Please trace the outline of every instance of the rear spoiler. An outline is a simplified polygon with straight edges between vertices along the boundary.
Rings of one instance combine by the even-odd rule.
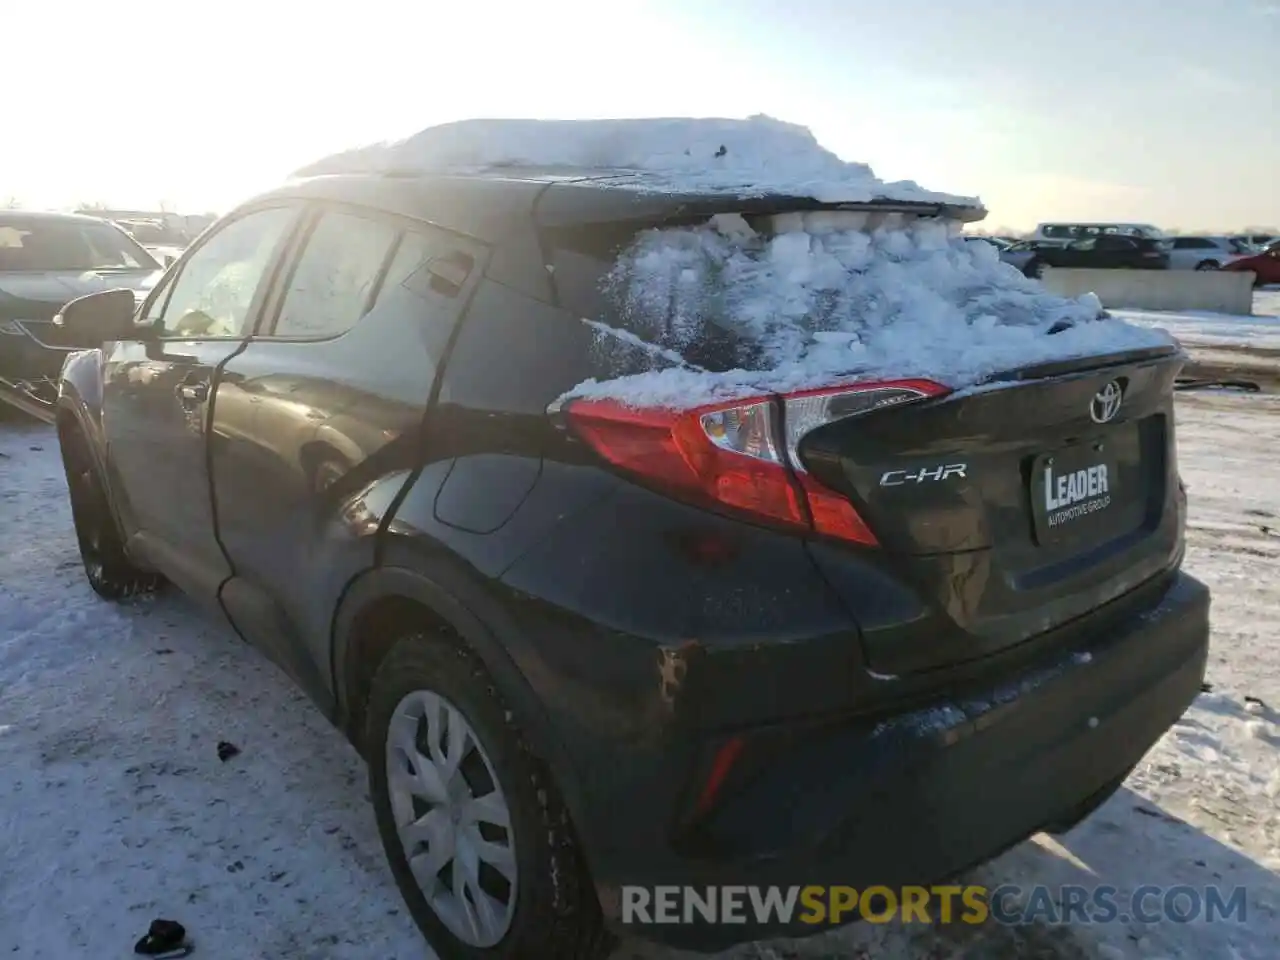
[[[1180,357],[1184,363],[1188,358],[1186,352],[1178,345],[1170,345],[1153,347],[1049,362],[995,373],[974,386],[979,389],[989,385],[1014,383],[1103,370],[1108,368]]]

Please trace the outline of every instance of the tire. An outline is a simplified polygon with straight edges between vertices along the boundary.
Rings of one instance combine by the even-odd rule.
[[[1045,265],[1043,262],[1037,259],[1033,259],[1024,266],[1024,273],[1028,278],[1035,279],[1041,279],[1044,273]]]
[[[105,600],[116,601],[157,590],[164,582],[160,575],[137,567],[128,558],[124,550],[122,537],[111,510],[103,485],[82,438],[73,431],[63,434],[60,444],[69,491],[74,525],[80,554],[87,579],[92,589]]]
[[[322,495],[331,485],[352,469],[346,458],[340,453],[324,443],[316,443],[304,448],[302,457],[303,467],[306,473],[311,494]]]
[[[416,924],[442,960],[602,960],[614,941],[604,928],[598,901],[567,812],[543,764],[531,754],[483,665],[473,654],[421,632],[399,639],[376,671],[367,703],[365,732],[371,791],[379,831],[396,882]],[[430,898],[416,877],[397,824],[412,821],[417,847],[413,859],[432,891]],[[452,799],[441,803],[404,792],[414,769],[421,771],[412,780]],[[485,936],[466,920],[480,916],[479,901],[484,899],[493,922]],[[460,898],[452,894],[467,862],[474,864]],[[508,879],[493,866],[502,859],[511,870]],[[506,831],[494,825],[504,818],[494,810],[505,810]],[[457,771],[441,775],[440,759]],[[464,842],[471,855],[454,856]],[[482,800],[485,817],[473,817],[468,811],[480,810]],[[406,743],[417,758],[410,766]],[[437,752],[428,731],[436,729]],[[432,854],[437,840],[443,853]],[[457,759],[456,743],[465,744]],[[436,718],[427,724],[419,715]]]
[[[1205,260],[1196,265],[1195,270],[1198,271],[1211,271],[1220,269],[1220,265],[1216,261],[1210,260]]]

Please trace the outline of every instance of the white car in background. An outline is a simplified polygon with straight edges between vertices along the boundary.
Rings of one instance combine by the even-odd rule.
[[[1169,269],[1192,270],[1216,270],[1235,260],[1251,255],[1255,252],[1247,243],[1234,237],[1197,235],[1172,237]]]

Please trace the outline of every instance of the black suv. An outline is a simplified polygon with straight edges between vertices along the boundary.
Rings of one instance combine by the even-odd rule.
[[[416,921],[442,957],[598,957],[621,924],[621,887],[664,884],[905,884],[946,879],[1041,830],[1066,830],[1106,799],[1200,690],[1207,654],[1209,593],[1180,570],[1186,504],[1174,457],[1173,382],[1185,358],[1172,346],[1007,372],[980,390],[953,392],[927,380],[895,379],[715,403],[677,412],[572,391],[670,354],[633,333],[603,334],[597,292],[616,251],[647,226],[694,223],[728,210],[751,218],[805,203],[791,198],[663,195],[534,174],[518,177],[330,176],[301,180],[246,204],[213,227],[171,268],[135,314],[131,292],[103,293],[69,303],[58,322],[84,349],[65,364],[56,416],[81,552],[92,588],[113,599],[171,582],[208,605],[302,685],[367,757],[376,817],[393,872]],[[749,924],[646,926],[635,933],[700,949],[786,930]],[[947,216],[939,206],[865,205],[873,219]],[[724,344],[687,342],[688,364],[723,370]]]
[[[1146,237],[1106,234],[1093,238],[1074,241],[1064,245],[1037,243],[1034,255],[1025,264],[1024,271],[1028,277],[1041,277],[1045,267],[1111,269],[1148,269],[1163,270],[1169,268],[1172,241]]]

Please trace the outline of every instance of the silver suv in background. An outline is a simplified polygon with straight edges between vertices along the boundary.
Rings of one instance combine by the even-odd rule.
[[[1172,237],[1169,269],[1198,270],[1216,270],[1233,261],[1253,254],[1254,250],[1245,242],[1234,237],[1197,235]]]

